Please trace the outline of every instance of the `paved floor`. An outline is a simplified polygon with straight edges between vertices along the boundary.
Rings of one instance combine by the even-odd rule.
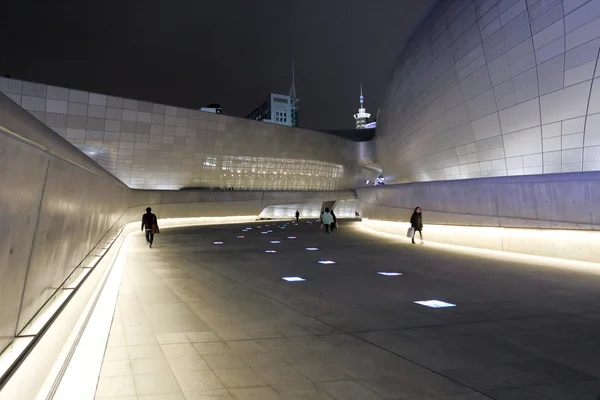
[[[600,392],[600,274],[578,272],[445,251],[433,246],[422,246],[366,235],[349,222],[341,225],[341,231],[326,236],[318,231],[318,225],[302,222],[300,226],[289,225],[284,231],[273,223],[163,229],[152,250],[145,247],[142,235],[133,237],[96,397],[124,400],[275,399],[339,399],[343,400],[396,399],[474,400],[596,399]],[[412,302],[433,299],[456,303],[456,308],[431,309]],[[282,276],[301,276],[305,282],[287,283]],[[375,272],[401,271],[402,276],[381,276]],[[338,264],[320,265],[318,260],[334,260]],[[306,251],[306,247],[318,247],[319,251]],[[252,225],[250,233],[240,230]]]

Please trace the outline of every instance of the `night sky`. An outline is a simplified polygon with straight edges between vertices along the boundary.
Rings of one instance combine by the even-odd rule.
[[[317,129],[338,129],[354,127],[353,113],[358,109],[359,84],[362,80],[367,111],[375,115],[393,68],[408,38],[427,13],[435,0],[185,0],[90,1],[86,0],[0,0],[0,75],[21,79],[192,108],[198,108],[213,102],[221,104],[224,114],[244,117],[265,100],[270,92],[288,94],[291,83],[291,62],[295,58],[297,94],[300,99],[300,126]]]

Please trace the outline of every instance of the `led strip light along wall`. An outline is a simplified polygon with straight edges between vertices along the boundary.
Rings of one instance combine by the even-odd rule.
[[[464,253],[515,262],[547,266],[564,269],[600,274],[600,245],[600,232],[594,231],[578,231],[489,227],[438,225],[426,225],[423,232],[426,246],[432,246],[449,251]],[[380,237],[385,237],[410,243],[410,238],[405,237],[410,223],[370,220],[364,219],[362,223],[349,227],[360,232]]]
[[[77,267],[32,319],[15,338],[11,344],[0,355],[0,392],[25,358],[33,349],[50,326],[83,284],[113,245],[122,232],[123,228],[108,241],[105,236],[83,261],[88,259],[91,254],[98,251],[96,255],[91,256],[91,260],[84,266]]]
[[[77,338],[72,347],[66,350],[70,352],[63,362],[55,364],[55,369],[61,369],[55,377],[51,374],[47,382],[48,387],[52,382],[50,390],[43,388],[40,392],[40,397],[49,392],[45,399],[94,399],[97,385],[97,378],[100,377],[105,347],[97,344],[107,342],[110,332],[111,326],[110,322],[113,318],[130,241],[130,233],[124,238],[112,264],[93,296],[89,306],[83,314],[84,321],[77,331]]]
[[[104,258],[122,236],[138,230],[138,223],[134,222],[126,225],[108,241],[102,241],[97,252],[84,267],[80,267],[81,273],[71,275],[56,294],[26,327],[23,331],[0,356],[0,369],[3,373],[0,391],[0,400],[18,398],[9,394],[7,398],[2,390],[6,383],[11,383],[11,394],[31,376],[29,364],[27,370],[19,370],[20,366],[34,350],[48,330],[58,328],[54,323],[68,307],[69,302],[86,282],[91,273],[102,261],[110,262],[87,303],[67,339],[50,372],[47,376],[36,398],[43,399],[52,398],[54,393],[69,392],[76,389],[69,389],[73,382],[78,382],[76,391],[89,392],[91,388],[80,382],[95,382],[99,373],[94,373],[93,369],[86,368],[87,372],[76,366],[82,363],[81,354],[85,360],[94,352],[91,348],[101,349],[103,354],[103,345],[88,346],[84,342],[93,341],[85,336],[91,330],[94,336],[98,337],[101,325],[96,320],[96,304],[101,301],[102,296],[106,297],[106,288],[111,286],[107,283],[115,274],[115,268],[123,270],[126,250],[127,237],[123,241],[123,248],[109,260]],[[159,220],[159,225],[164,229],[191,226],[246,222],[256,219],[252,217],[186,218]],[[110,290],[114,296],[118,296],[118,284]],[[18,371],[18,380],[12,384],[11,377]],[[109,320],[105,321],[106,327],[110,325],[111,313]],[[92,392],[92,397],[95,390],[95,383]],[[83,398],[69,396],[65,398]]]

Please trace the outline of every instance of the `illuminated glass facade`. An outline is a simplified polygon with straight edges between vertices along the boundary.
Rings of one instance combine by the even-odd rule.
[[[231,187],[239,189],[277,189],[302,190],[308,187],[320,190],[334,190],[337,183],[344,179],[345,171],[343,165],[320,161],[279,158],[232,156],[224,156],[220,158],[214,157],[207,157],[203,164],[203,169],[202,177],[193,179],[192,187],[211,187],[215,181],[227,188]]]

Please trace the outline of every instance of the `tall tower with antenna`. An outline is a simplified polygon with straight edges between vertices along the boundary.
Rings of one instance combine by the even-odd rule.
[[[295,84],[295,64],[293,60],[292,65],[292,83],[289,96],[290,98],[290,107],[291,117],[290,115],[291,122],[291,126],[298,127],[298,105],[299,99],[297,98]]]
[[[353,114],[356,121],[356,129],[364,129],[368,119],[370,118],[370,114],[366,112],[366,110],[364,107],[364,99],[362,91],[362,82],[360,85],[360,107],[357,114]]]

